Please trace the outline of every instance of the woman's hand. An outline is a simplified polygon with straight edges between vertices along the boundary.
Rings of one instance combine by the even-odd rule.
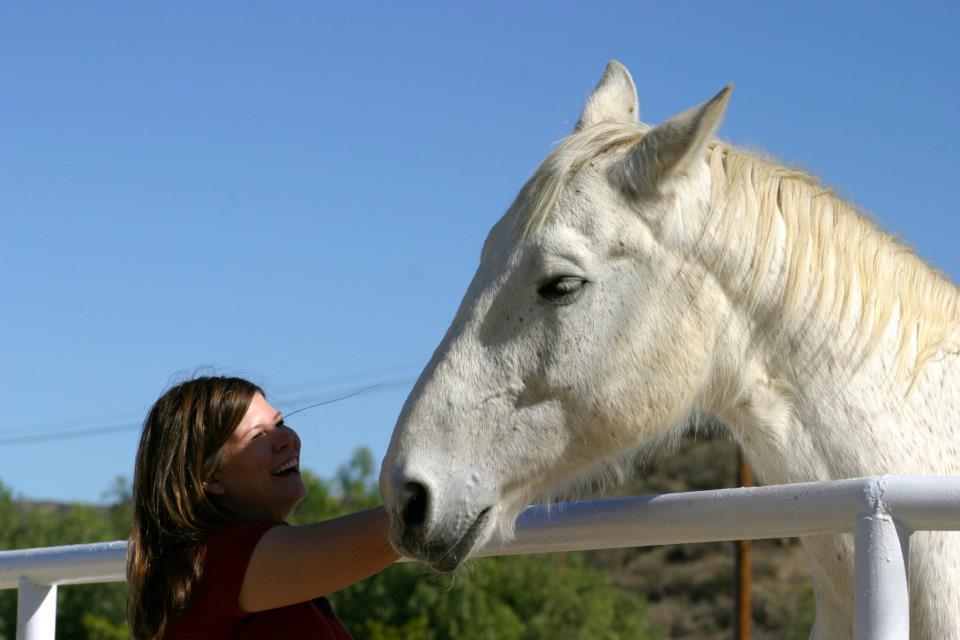
[[[349,586],[386,568],[400,557],[387,541],[388,519],[383,507],[379,507],[317,523],[294,526],[277,526],[264,533],[250,559],[239,595],[239,604],[244,611],[253,612],[285,606],[311,600]]]

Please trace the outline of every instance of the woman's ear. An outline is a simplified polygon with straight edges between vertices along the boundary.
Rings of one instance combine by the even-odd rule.
[[[221,482],[211,479],[211,480],[202,482],[203,489],[205,493],[213,495],[224,495],[226,491],[224,486]]]

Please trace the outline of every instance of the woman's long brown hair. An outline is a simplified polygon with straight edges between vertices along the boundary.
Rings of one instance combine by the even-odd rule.
[[[240,378],[220,377],[202,377],[179,384],[165,392],[152,407],[145,421],[136,458],[133,492],[133,516],[127,555],[128,599],[127,616],[132,636],[139,640],[161,639],[169,626],[192,602],[202,573],[204,540],[209,533],[229,524],[230,516],[204,493],[203,482],[219,467],[222,447],[243,418],[255,394],[263,392],[254,384]]]

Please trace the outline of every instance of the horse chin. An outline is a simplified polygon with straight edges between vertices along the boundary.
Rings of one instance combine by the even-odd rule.
[[[441,537],[430,540],[422,538],[417,532],[405,532],[400,537],[399,544],[395,545],[406,555],[423,563],[436,571],[447,573],[455,570],[489,539],[494,525],[490,507],[480,512],[466,530],[457,537]]]

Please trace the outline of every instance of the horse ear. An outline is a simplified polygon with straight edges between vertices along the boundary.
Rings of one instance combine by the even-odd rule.
[[[600,122],[638,123],[638,104],[636,88],[628,70],[618,61],[612,60],[608,64],[603,76],[592,94],[588,99],[574,129],[577,132]]]
[[[718,129],[726,109],[733,86],[729,84],[709,101],[679,114],[652,129],[632,148],[623,161],[624,176],[632,191],[641,194],[656,194],[664,181],[682,173],[705,157],[708,145]]]

